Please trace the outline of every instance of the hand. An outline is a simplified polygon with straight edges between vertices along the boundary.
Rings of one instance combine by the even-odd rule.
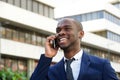
[[[52,58],[56,55],[59,48],[60,47],[53,48],[50,43],[50,41],[55,39],[57,37],[54,35],[47,37],[45,44],[45,56],[51,58]]]

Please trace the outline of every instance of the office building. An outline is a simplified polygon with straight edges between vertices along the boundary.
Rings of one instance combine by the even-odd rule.
[[[12,70],[16,71],[16,70],[20,71],[24,71],[27,72],[28,76],[30,76],[34,69],[37,63],[39,58],[40,58],[40,54],[44,53],[44,43],[46,39],[46,37],[50,35],[55,33],[55,29],[57,22],[58,21],[54,20],[54,4],[50,2],[43,0],[0,0],[0,69],[5,68],[3,67],[8,67],[12,68]]]

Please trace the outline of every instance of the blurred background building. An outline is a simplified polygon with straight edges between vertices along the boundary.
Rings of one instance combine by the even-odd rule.
[[[46,2],[43,0],[40,1],[36,0],[0,0],[0,68],[7,67],[11,67],[14,71],[16,70],[21,71],[25,71],[29,74],[27,75],[30,76],[34,69],[37,63],[40,56],[40,54],[44,53],[44,43],[47,36],[55,33],[55,28],[57,23],[58,22],[53,19],[54,17],[54,4]]]
[[[13,70],[23,71],[27,72],[27,76],[29,77],[33,71],[35,67],[36,66],[41,54],[44,53],[44,43],[46,39],[46,37],[50,35],[55,34],[57,22],[60,18],[67,17],[75,18],[76,19],[81,22],[82,22],[85,32],[85,36],[82,40],[82,48],[86,51],[94,55],[104,58],[106,58],[110,60],[112,65],[119,77],[120,77],[120,1],[118,0],[107,3],[102,6],[99,6],[99,4],[95,5],[84,6],[86,7],[86,9],[82,7],[73,7],[67,6],[65,11],[61,11],[61,14],[65,12],[65,15],[61,15],[57,17],[54,17],[54,12],[55,4],[54,4],[48,0],[49,1],[43,0],[0,0],[0,69],[4,68],[5,67],[9,67]],[[52,64],[56,63],[62,58],[63,54],[61,50],[60,50],[57,55],[53,60]],[[80,6],[78,2],[77,2],[79,6]]]

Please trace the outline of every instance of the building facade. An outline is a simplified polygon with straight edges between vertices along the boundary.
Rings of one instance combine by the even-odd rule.
[[[46,37],[50,35],[55,33],[55,29],[57,22],[58,21],[54,20],[54,4],[50,3],[51,2],[46,2],[43,0],[4,0],[0,0],[0,69],[2,69],[5,67],[9,67],[14,71],[18,70],[19,71],[23,71],[27,72],[28,77],[30,76],[34,69],[39,59],[41,54],[44,53],[44,43],[46,39]]]

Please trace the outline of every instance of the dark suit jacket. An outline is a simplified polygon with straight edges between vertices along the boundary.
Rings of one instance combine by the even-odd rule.
[[[82,58],[80,71],[79,75],[78,80],[118,80],[118,77],[117,79],[116,74],[114,70],[111,66],[109,61],[105,59],[103,59],[90,55],[88,55],[88,54],[84,52]],[[51,62],[52,58],[48,58],[43,55],[41,55],[41,57],[37,66],[30,79],[31,80],[67,80],[66,77],[66,75],[64,65],[64,61],[63,59],[59,62],[53,66],[49,67]]]

